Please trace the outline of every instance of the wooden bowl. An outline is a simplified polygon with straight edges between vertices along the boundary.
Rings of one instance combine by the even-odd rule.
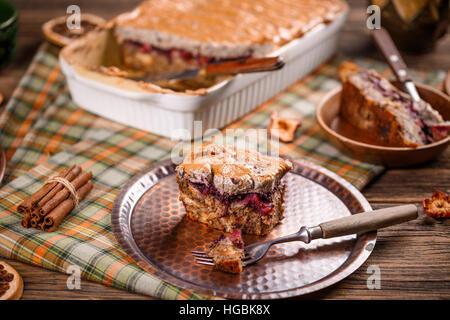
[[[80,15],[81,21],[81,27],[84,28],[75,33],[74,32],[78,30],[72,32],[66,27],[66,23],[68,16],[62,16],[52,19],[48,21],[42,25],[42,31],[46,39],[50,42],[57,46],[62,47],[67,45],[76,39],[98,26],[104,24],[106,20],[96,15],[87,13],[84,13]],[[89,25],[83,25],[87,23]]]
[[[364,139],[359,133],[357,129],[350,130],[348,126],[342,124],[346,122],[339,117],[341,87],[331,90],[323,99],[316,110],[317,121],[332,143],[343,152],[353,158],[390,167],[400,167],[411,166],[427,162],[436,158],[447,148],[450,143],[450,136],[437,142],[415,148],[399,147],[388,147],[374,144],[368,140]],[[431,87],[423,84],[416,83],[417,89],[421,97],[439,111],[445,120],[450,120],[450,97]],[[401,88],[399,83],[393,83],[399,88]]]

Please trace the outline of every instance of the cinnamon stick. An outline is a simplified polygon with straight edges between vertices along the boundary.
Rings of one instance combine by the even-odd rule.
[[[31,227],[36,228],[36,227],[40,221],[39,221],[40,219],[36,217],[31,217],[30,222]]]
[[[22,214],[26,214],[26,212],[32,209],[36,204],[38,202],[51,190],[57,185],[57,181],[53,183],[45,184],[37,191],[27,198],[20,204],[19,205],[17,209],[18,213]],[[71,166],[63,171],[57,176],[64,177],[72,170],[74,166]]]
[[[30,225],[31,215],[28,211],[23,219],[22,219],[21,223],[22,227],[27,228],[28,228],[32,225]]]
[[[29,213],[30,219],[30,226],[34,228],[38,225],[37,224],[41,222],[41,220],[43,220],[39,214],[34,210]]]
[[[39,222],[35,228],[38,230],[43,230],[44,221],[41,221],[40,224]]]
[[[55,208],[69,197],[70,191],[65,188],[55,194],[53,198],[46,202],[39,210],[39,215],[44,216],[51,212]],[[82,172],[71,182],[75,189],[77,190],[92,178],[92,172]]]
[[[69,212],[73,209],[75,205],[73,199],[69,198],[63,201],[56,206],[52,211],[45,216],[44,221],[40,226],[43,230],[49,232],[54,231]],[[88,181],[83,185],[77,189],[77,193],[80,200],[84,199],[93,187],[92,181]]]
[[[51,199],[60,191],[65,187],[60,183],[56,183],[58,184],[42,198],[36,205],[36,210],[39,215],[43,214],[40,209]],[[82,170],[80,166],[75,166],[66,176],[65,178],[70,182],[71,182],[80,174]]]

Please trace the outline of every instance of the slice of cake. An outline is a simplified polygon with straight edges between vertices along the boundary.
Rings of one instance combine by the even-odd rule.
[[[188,69],[219,61],[252,57],[262,57],[282,45],[300,36],[320,24],[331,21],[347,7],[339,0],[322,0],[270,1],[252,0],[240,1],[218,0],[149,0],[143,2],[133,11],[118,16],[115,20],[115,33],[121,47],[123,60],[126,66],[150,72],[171,72]]]
[[[235,273],[233,274],[241,273],[243,269],[244,247],[244,243],[242,238],[242,234],[240,229],[235,229],[231,235],[229,236],[222,235],[221,237],[217,239],[211,244],[210,249],[207,255],[212,258],[214,263],[214,267],[219,270],[230,273]]]
[[[231,233],[235,228],[240,228],[244,233],[262,235],[269,233],[283,218],[283,207],[285,186],[280,179],[291,169],[291,163],[281,158],[263,155],[257,151],[238,149],[232,146],[214,144],[201,147],[188,155],[176,169],[181,201],[183,202],[188,218]]]
[[[340,112],[341,116],[365,135],[385,146],[398,147],[416,147],[437,141],[447,137],[450,131],[450,121],[444,121],[441,115],[431,105],[424,101],[416,102],[407,94],[398,89],[374,70],[364,70],[350,62],[344,62],[340,68],[340,75],[342,82],[342,88]]]

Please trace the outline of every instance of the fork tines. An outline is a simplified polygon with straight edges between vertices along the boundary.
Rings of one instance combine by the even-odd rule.
[[[194,257],[195,257],[195,261],[197,264],[201,264],[210,266],[214,266],[214,263],[212,258],[208,256],[207,257],[207,252],[203,251],[192,250],[191,252]],[[247,252],[245,252],[245,255],[243,261],[245,267],[246,263],[245,262],[251,258]]]
[[[213,259],[207,256],[207,253],[203,251],[199,251],[193,250],[191,252],[196,259],[196,263],[205,265],[214,266]]]

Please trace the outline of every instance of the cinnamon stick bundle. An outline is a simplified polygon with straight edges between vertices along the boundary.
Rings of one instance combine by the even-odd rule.
[[[38,205],[39,202],[44,198],[48,196],[48,194],[58,186],[58,182],[48,183],[43,185],[40,189],[27,198],[18,206],[17,211],[21,214],[25,214],[25,216],[21,223],[24,228],[28,228],[34,226],[31,224],[32,218],[32,213]],[[57,175],[57,177],[67,178],[71,172],[77,168],[74,164]],[[82,168],[78,168],[77,170]]]
[[[18,206],[17,211],[22,214],[31,213],[32,208],[44,197],[46,196],[48,192],[54,188],[57,184],[57,182],[53,182],[55,183],[44,184],[41,188],[26,199]],[[64,179],[67,175],[75,166],[71,166],[58,175],[60,177],[64,177]]]
[[[49,183],[44,184],[44,186],[28,198],[23,201],[18,207],[18,212],[25,214],[21,223],[23,227],[27,228],[32,227],[39,230],[50,231],[54,231],[67,214],[76,206],[77,202],[82,200],[90,191],[93,187],[93,183],[89,180],[93,177],[91,172],[83,172],[80,166],[72,166],[65,170]],[[74,199],[76,196],[77,200]],[[49,217],[46,221],[47,216]]]
[[[45,216],[67,198],[70,194],[68,189],[64,188],[55,194],[53,198],[50,199],[44,204],[40,207],[38,212],[40,216]],[[78,189],[84,184],[92,178],[92,172],[82,172],[71,182],[75,189]]]
[[[66,199],[53,209],[49,214],[45,216],[43,223],[41,223],[42,230],[50,232],[55,230],[56,228],[61,222],[64,218],[74,207],[74,203],[72,199]],[[77,190],[78,196],[80,200],[84,199],[86,195],[90,192],[93,187],[92,181],[88,181],[82,186]]]
[[[56,195],[59,191],[63,190],[64,186],[62,184],[58,183],[57,184],[51,191],[50,191],[37,203],[36,208],[40,208]],[[77,166],[76,166],[67,174],[65,178],[70,182],[71,182],[79,175],[81,171],[81,167]],[[41,210],[37,212],[42,215]]]

